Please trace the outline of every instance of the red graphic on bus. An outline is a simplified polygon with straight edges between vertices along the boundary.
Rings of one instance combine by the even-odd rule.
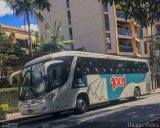
[[[113,90],[115,90],[119,87],[124,87],[125,89],[126,85],[126,80],[125,75],[122,77],[117,77],[113,75],[111,79],[110,79],[112,86]]]

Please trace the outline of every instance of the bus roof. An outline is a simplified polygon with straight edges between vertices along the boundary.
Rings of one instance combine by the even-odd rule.
[[[64,56],[78,56],[85,57],[100,58],[113,59],[124,60],[132,61],[130,60],[135,61],[140,61],[147,62],[146,60],[142,59],[138,59],[126,57],[113,55],[102,54],[96,53],[85,52],[73,51],[64,51],[62,52],[54,53],[43,56],[33,60],[27,63],[25,66],[26,67],[39,63],[45,61],[50,60],[57,57]]]

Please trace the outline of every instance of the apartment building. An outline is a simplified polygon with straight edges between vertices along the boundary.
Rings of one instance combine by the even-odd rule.
[[[102,5],[102,3],[97,0],[55,0],[51,1],[52,6],[51,12],[44,12],[45,22],[39,23],[40,33],[43,35],[45,35],[49,43],[50,39],[45,30],[45,23],[49,23],[54,30],[54,21],[62,21],[62,34],[66,40],[70,39],[75,41],[74,45],[74,49],[84,47],[87,51],[92,52],[118,55],[134,57],[139,57],[148,58],[150,54],[149,41],[145,38],[148,34],[147,29],[143,29],[131,18],[129,16],[126,22],[125,18],[125,14],[119,11],[115,6],[111,6],[106,4]]]
[[[153,30],[154,40],[160,40],[160,21],[156,21],[154,25],[153,26]]]

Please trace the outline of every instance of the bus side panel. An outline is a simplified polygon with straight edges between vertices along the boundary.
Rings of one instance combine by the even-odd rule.
[[[120,96],[120,98],[124,98],[133,97],[134,95],[134,91],[135,87],[139,87],[141,92],[142,92],[142,88],[143,90],[146,89],[146,82],[144,82],[145,76],[147,75],[143,74],[126,74],[126,79],[127,83],[126,81],[127,85],[125,89],[124,90],[124,91]]]
[[[100,75],[88,75],[87,77],[87,81],[88,87],[87,91],[90,101],[91,105],[92,104],[100,103],[108,101],[107,88],[106,82],[107,83],[105,78],[100,77]]]
[[[107,74],[105,75],[101,75],[101,77],[106,79],[107,81],[108,98],[110,101],[115,100],[117,100],[121,98],[125,98],[133,96],[134,89],[135,85],[139,85],[143,83],[145,76],[145,74],[124,74],[126,75],[122,74]]]

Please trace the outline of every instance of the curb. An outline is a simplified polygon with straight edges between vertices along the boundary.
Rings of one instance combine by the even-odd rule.
[[[16,123],[20,124],[21,122],[29,120],[34,120],[32,119],[37,118],[41,116],[42,117],[46,116],[44,115],[36,115],[32,116],[33,115],[25,117],[9,120],[5,120],[0,122],[0,125],[6,125],[12,123]]]
[[[151,94],[155,94],[160,93],[160,91],[155,91],[153,92],[152,90]]]

